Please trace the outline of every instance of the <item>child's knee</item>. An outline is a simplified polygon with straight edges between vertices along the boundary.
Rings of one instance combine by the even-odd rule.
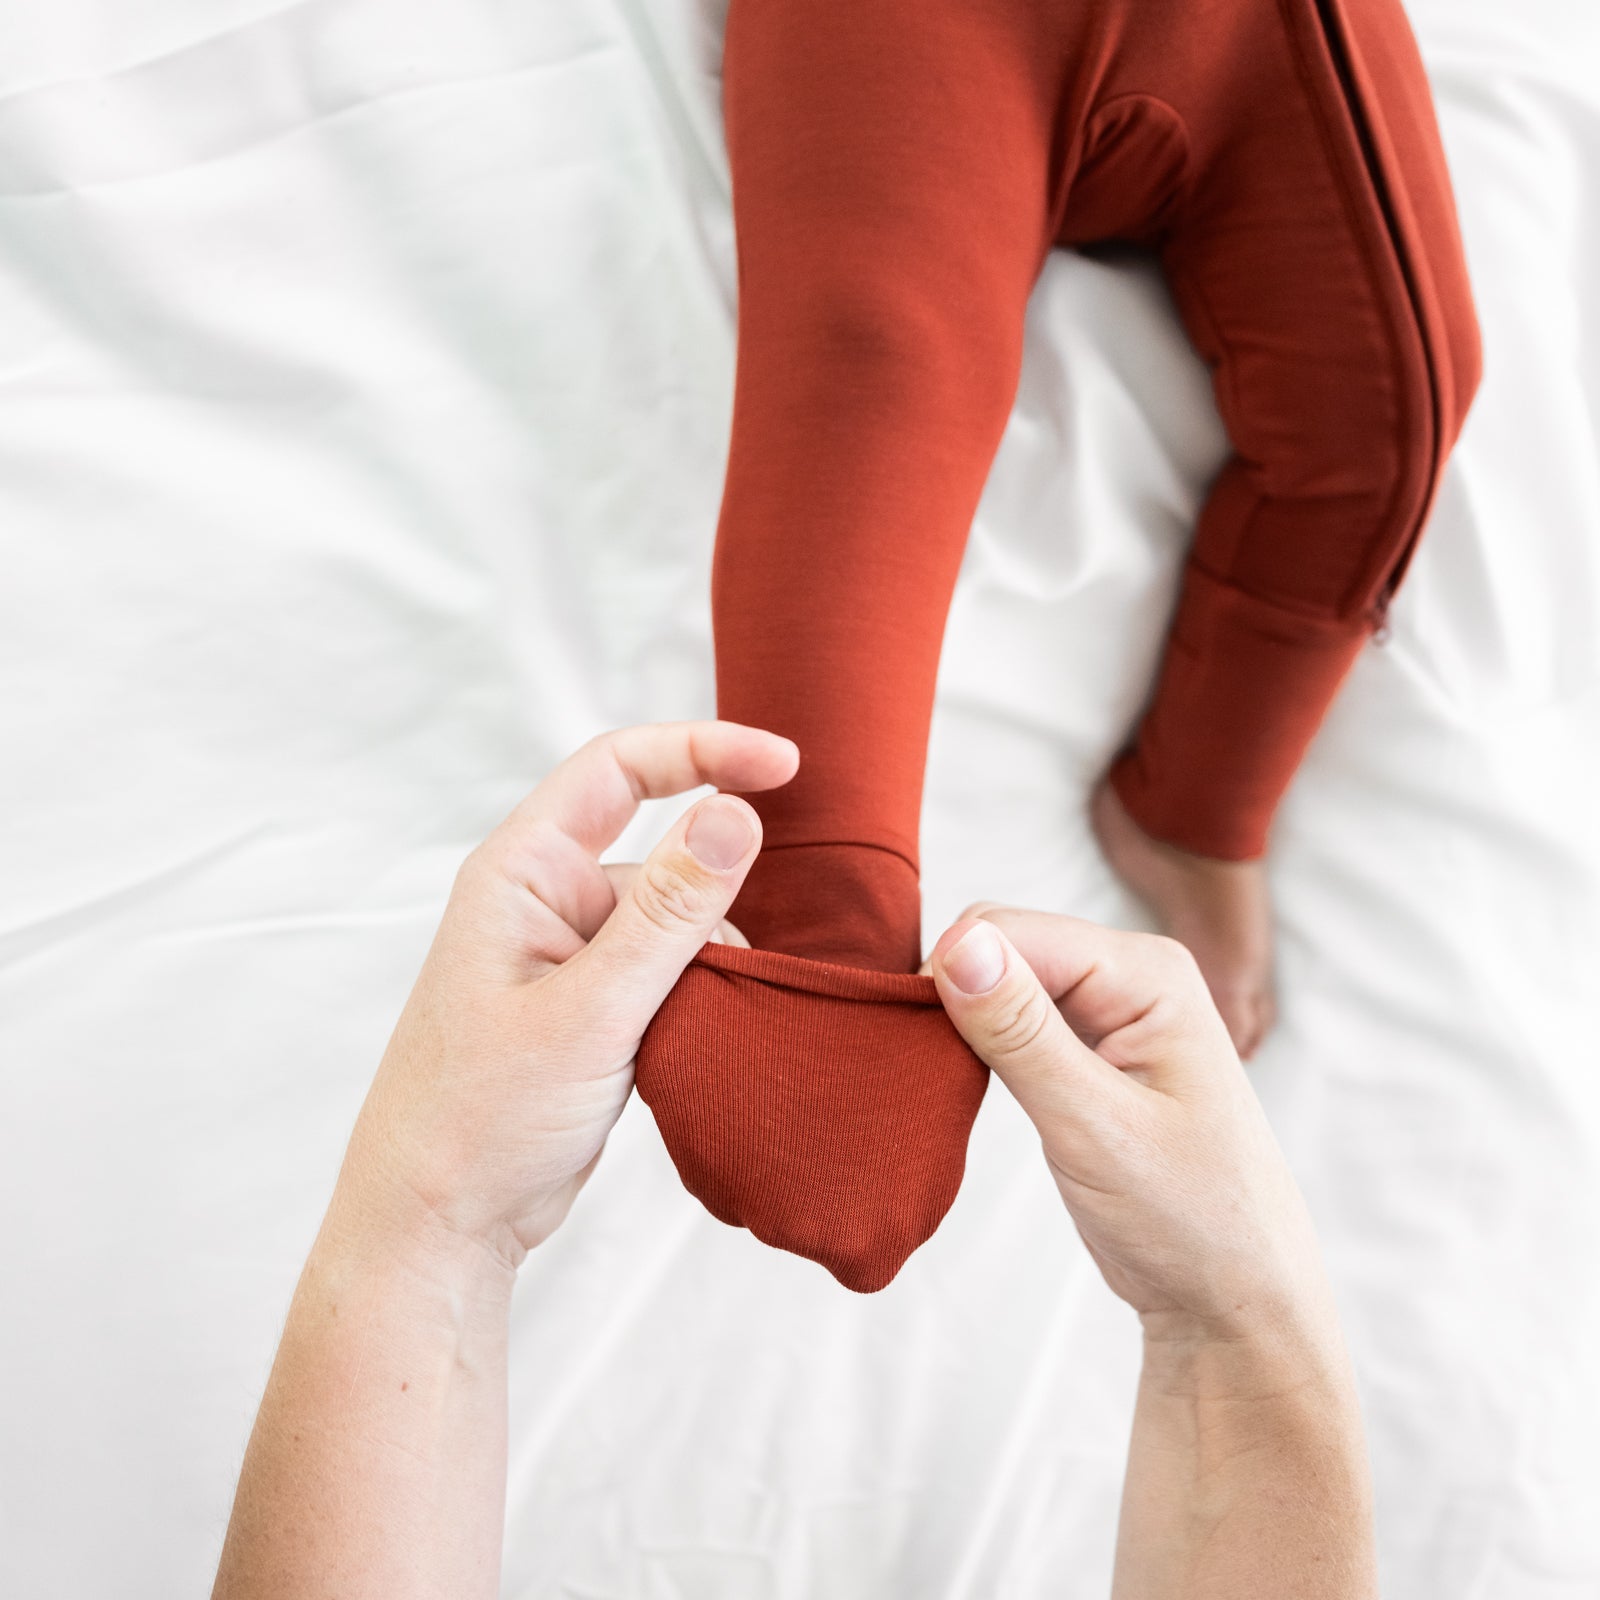
[[[820,392],[836,412],[911,419],[948,414],[973,419],[1009,410],[1022,348],[1023,308],[992,296],[985,284],[964,278],[958,267],[906,262],[891,255],[864,261],[848,250],[837,250],[832,259],[816,264],[797,262],[781,278],[759,286],[747,277],[743,283],[740,325],[740,369],[760,365],[792,395]],[[922,248],[924,257],[938,249],[931,241]]]

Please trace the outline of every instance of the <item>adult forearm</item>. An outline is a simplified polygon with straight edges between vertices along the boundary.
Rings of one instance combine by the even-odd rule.
[[[1370,1483],[1362,1424],[1347,1361],[1335,1332],[1282,1331],[1227,1340],[1199,1339],[1148,1328],[1119,1532],[1114,1600],[1281,1600],[1371,1600],[1375,1594]]]
[[[506,1430],[505,1368],[511,1272],[477,1246],[447,1235],[381,1224],[347,1174],[303,1272],[245,1460],[214,1593],[215,1600],[298,1600],[337,1594],[344,1600],[493,1596],[497,1593],[503,1518]]]

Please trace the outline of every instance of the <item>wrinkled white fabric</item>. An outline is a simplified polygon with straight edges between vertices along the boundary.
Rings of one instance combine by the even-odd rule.
[[[721,17],[711,1],[153,0],[65,0],[0,12],[0,1190],[5,1316],[0,1321],[0,1593],[30,1600],[203,1593],[278,1328],[355,1111],[463,853],[550,764],[602,726],[710,712],[707,571],[731,395],[733,259],[716,85]],[[1586,0],[1428,0],[1413,13],[1435,80],[1486,336],[1487,379],[1383,647],[1366,653],[1291,794],[1275,842],[1284,1021],[1255,1074],[1320,1221],[1360,1370],[1376,1462],[1385,1593],[1408,1600],[1595,1600],[1600,1539],[1600,1016],[1600,18]],[[886,1292],[869,1300],[709,1219],[681,1189],[644,1107],[631,1106],[568,1226],[527,1266],[516,1309],[506,1595],[594,1600],[1069,1600],[1106,1594],[1137,1339],[1062,1216],[1029,1127],[993,1088],[948,1223]],[[1206,383],[1147,268],[1060,257],[1035,295],[1022,391],[976,530],[949,628],[924,825],[929,937],[978,895],[1133,920],[1088,839],[1081,805],[1146,690],[1192,513],[1222,446]],[[637,854],[672,810],[654,806],[623,845]]]

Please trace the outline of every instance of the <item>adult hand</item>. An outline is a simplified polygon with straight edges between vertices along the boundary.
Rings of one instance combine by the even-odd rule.
[[[1319,1255],[1306,1209],[1193,958],[1183,946],[1165,938],[1106,929],[1074,918],[986,906],[974,907],[939,939],[929,964],[950,1018],[977,1054],[991,1066],[1036,1125],[1061,1195],[1109,1286],[1144,1317],[1202,1334],[1232,1334],[1247,1324],[1326,1307]]]
[[[799,762],[795,745],[775,735],[728,722],[633,727],[596,738],[551,773],[466,860],[458,874],[441,924],[358,1119],[340,1188],[359,1190],[362,1204],[410,1229],[442,1226],[488,1247],[512,1267],[557,1226],[592,1169],[630,1091],[637,1045],[650,1018],[698,949],[711,938],[731,936],[723,919],[760,847],[760,822],[750,805],[728,794],[704,798],[679,820],[641,866],[602,866],[597,856],[616,839],[643,799],[674,795],[704,784],[755,791],[788,782]]]
[[[1194,960],[1173,940],[1105,930],[1070,918],[984,907],[951,927],[935,947],[930,967],[954,1025],[1008,1087],[1036,1125],[1060,1192],[1107,1282],[1142,1317],[1145,1345],[1118,1535],[1113,1600],[1225,1600],[1294,1594],[1300,1600],[1371,1600],[1376,1591],[1370,1481],[1354,1384],[1308,1215]]]

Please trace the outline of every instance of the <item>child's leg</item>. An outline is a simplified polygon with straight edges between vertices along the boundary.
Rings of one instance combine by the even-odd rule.
[[[1269,821],[1331,699],[1398,581],[1479,378],[1477,334],[1449,183],[1422,64],[1397,0],[1245,0],[1187,83],[1164,37],[1149,38],[1146,60],[1189,128],[1187,191],[1174,211],[1164,259],[1191,336],[1216,367],[1216,393],[1237,452],[1206,503],[1161,672],[1134,742],[1093,800],[1095,828],[1111,864],[1197,957],[1239,1050],[1248,1055],[1273,1022],[1271,915],[1262,853]]]
[[[1051,5],[885,0],[734,0],[727,33],[724,96],[739,252],[739,344],[732,438],[715,561],[713,597],[720,715],[792,736],[802,751],[799,776],[783,790],[748,796],[764,819],[764,848],[731,915],[756,949],[707,948],[685,974],[644,1037],[636,1079],[687,1187],[719,1218],[824,1264],[852,1289],[879,1289],[934,1230],[955,1196],[987,1073],[956,1034],[919,966],[918,817],[936,671],[946,613],[972,516],[1014,397],[1027,297],[1048,246],[1054,99],[1045,80],[1061,57],[1033,35]]]
[[[1186,328],[1215,369],[1217,399],[1236,452],[1213,487],[1200,519],[1160,675],[1131,749],[1111,775],[1125,808],[1149,835],[1201,856],[1240,860],[1261,856],[1271,816],[1348,668],[1375,626],[1408,559],[1479,376],[1477,334],[1451,196],[1425,76],[1398,0],[1301,0],[1275,6],[1251,1],[1258,16],[1244,75],[1236,58],[1215,68],[1222,99],[1202,80],[1189,88],[1192,173],[1162,255]]]
[[[802,750],[799,776],[782,790],[748,797],[762,815],[766,843],[732,916],[754,946],[904,974],[921,962],[917,838],[926,744],[944,622],[971,520],[1014,397],[1027,297],[1047,248],[1052,113],[1031,6],[933,5],[907,0],[734,0],[727,36],[724,95],[739,255],[738,367],[730,454],[715,559],[713,595],[719,715],[789,735]]]

